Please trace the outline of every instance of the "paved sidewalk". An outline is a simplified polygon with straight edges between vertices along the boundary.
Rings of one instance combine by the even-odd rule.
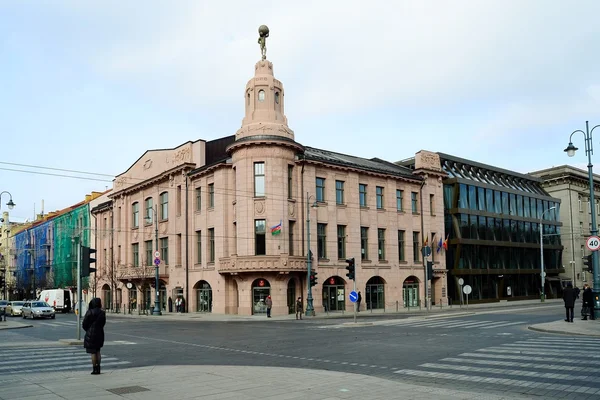
[[[562,320],[552,322],[537,324],[529,326],[530,330],[541,332],[550,333],[570,335],[591,336],[600,337],[600,319],[592,320],[587,320],[575,319],[573,323],[569,323]]]
[[[105,400],[112,399],[207,399],[275,399],[280,400],[303,399],[319,400],[352,399],[388,400],[393,399],[434,400],[482,399],[495,400],[540,398],[514,395],[493,395],[447,389],[430,388],[362,375],[319,370],[287,368],[222,366],[158,366],[152,367],[112,370],[95,377],[86,372],[64,372],[56,373],[5,375],[0,376],[0,399],[81,399]]]

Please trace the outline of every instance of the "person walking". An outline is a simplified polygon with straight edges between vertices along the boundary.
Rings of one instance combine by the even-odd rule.
[[[268,295],[266,300],[265,303],[265,304],[267,308],[267,317],[270,318],[271,318],[271,312],[272,304],[272,300],[270,295]]]
[[[296,312],[296,320],[300,319],[301,320],[302,320],[303,308],[302,300],[301,297],[298,297],[296,303],[296,308],[295,306]]]
[[[594,319],[593,294],[592,290],[587,283],[585,284],[582,296],[582,320],[587,320],[589,315],[592,320]]]
[[[565,321],[573,323],[574,314],[575,292],[572,286],[572,282],[568,282],[566,287],[563,291],[563,298],[565,306],[566,312],[566,317]]]
[[[104,327],[106,323],[106,316],[102,308],[101,298],[95,298],[90,301],[88,309],[83,320],[82,327],[85,331],[84,342],[84,347],[87,353],[91,355],[93,370],[91,374],[96,375],[101,373],[100,367],[101,361],[101,356],[100,351],[104,343]]]
[[[362,300],[362,297],[360,289],[358,292],[357,301],[357,311],[360,312],[360,308]]]

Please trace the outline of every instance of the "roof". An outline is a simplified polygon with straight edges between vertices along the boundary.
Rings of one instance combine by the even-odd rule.
[[[419,181],[423,179],[415,175],[410,168],[392,163],[378,158],[374,158],[368,159],[316,148],[305,146],[304,158],[308,160],[320,161],[325,163],[350,167],[366,171],[392,175]]]

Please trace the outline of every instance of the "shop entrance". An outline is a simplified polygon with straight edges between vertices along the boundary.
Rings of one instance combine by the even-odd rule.
[[[345,311],[345,282],[341,278],[336,276],[328,278],[323,285],[323,306],[326,311]]]
[[[265,301],[270,294],[270,283],[265,279],[260,278],[254,281],[252,285],[252,305],[253,303],[252,312],[254,314],[266,314],[266,305]]]
[[[403,283],[403,303],[404,307],[419,307],[419,280],[414,276],[409,276]]]

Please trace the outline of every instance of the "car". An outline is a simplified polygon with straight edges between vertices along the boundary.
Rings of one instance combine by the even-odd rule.
[[[22,314],[22,307],[24,303],[24,301],[10,301],[7,305],[5,310],[7,315],[13,316],[17,316]]]
[[[28,301],[23,304],[21,311],[22,311],[22,319],[29,317],[33,319],[38,318],[48,318],[55,319],[55,311],[50,305],[43,301]]]

